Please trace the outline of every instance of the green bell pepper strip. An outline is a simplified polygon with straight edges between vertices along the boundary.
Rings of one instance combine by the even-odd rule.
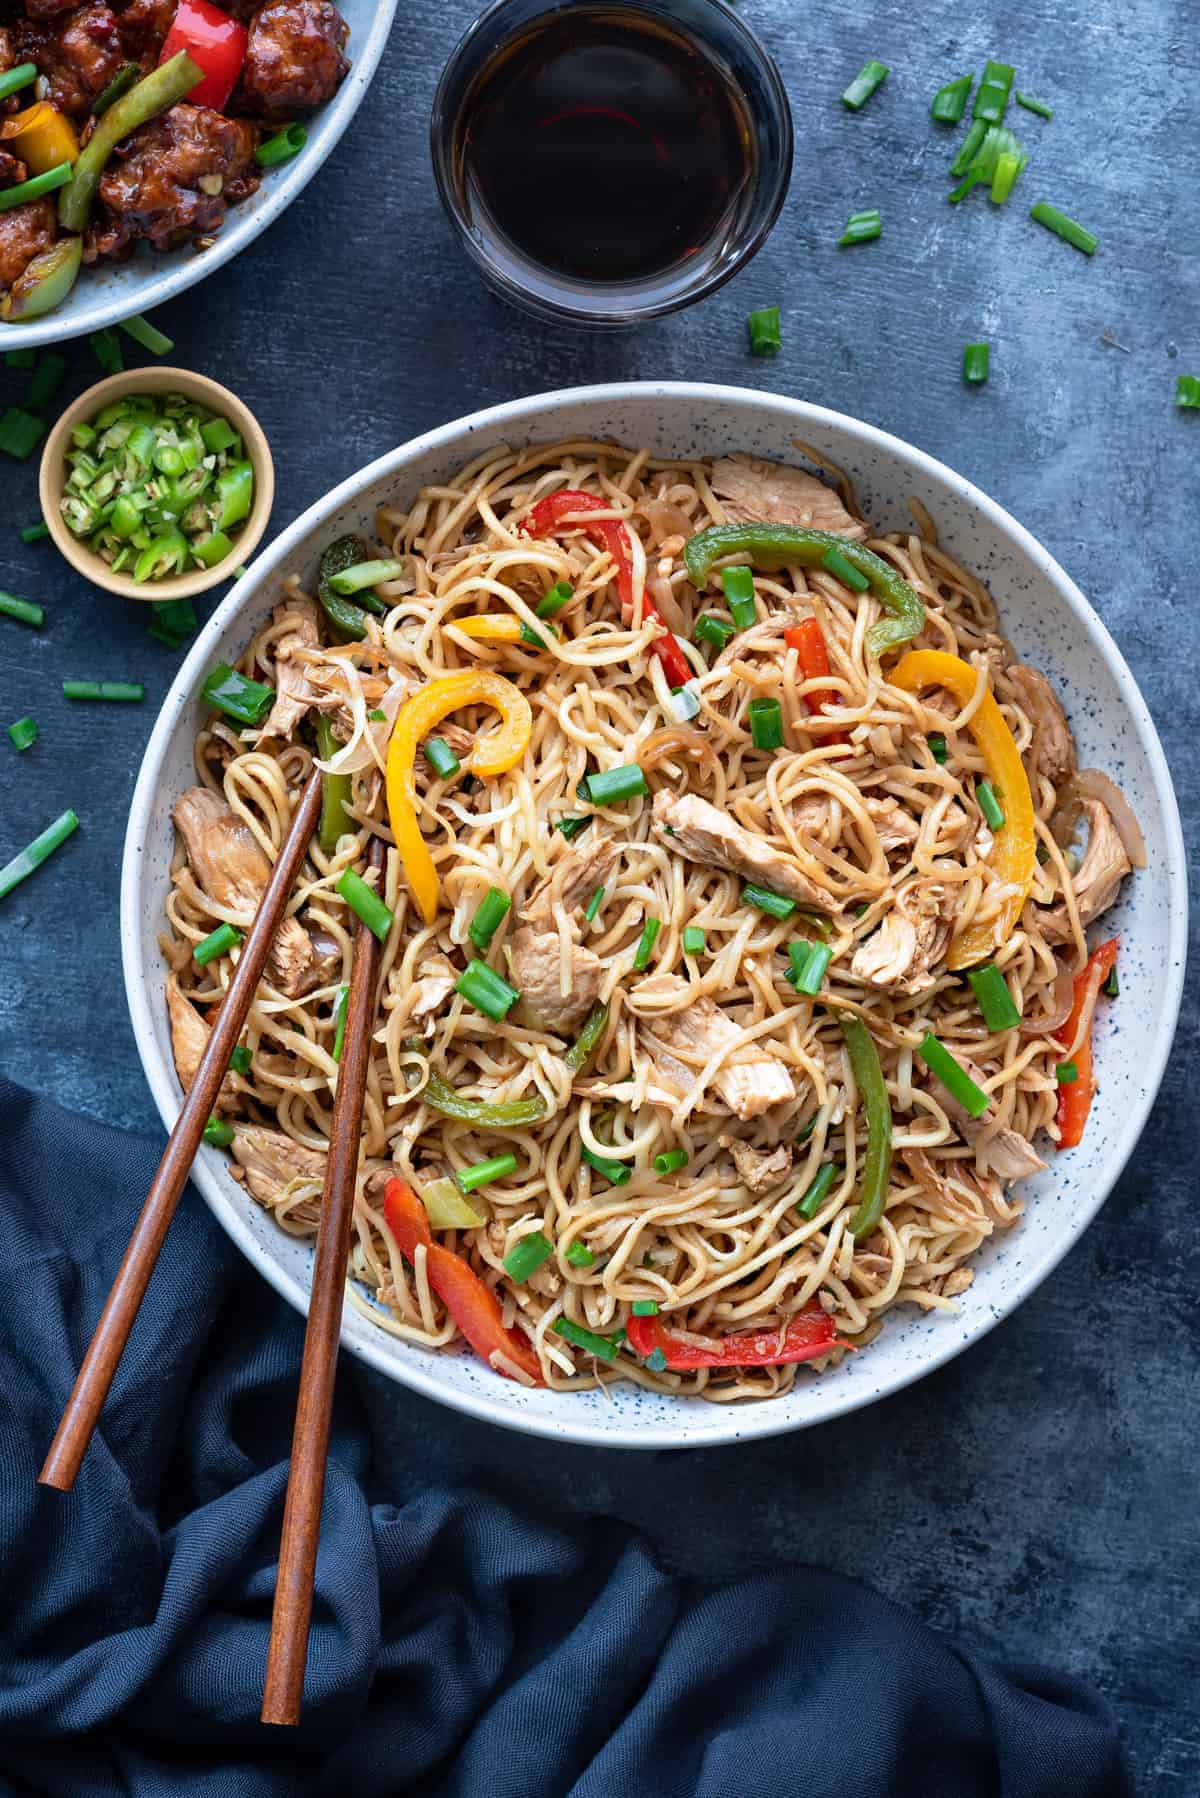
[[[344,637],[362,641],[366,635],[365,606],[379,614],[387,610],[373,593],[363,592],[360,604],[338,595],[330,584],[333,576],[362,562],[367,556],[367,547],[358,537],[346,536],[329,545],[321,556],[318,583],[318,599],[330,622]]]
[[[79,272],[82,255],[82,239],[69,236],[33,258],[0,303],[0,318],[7,322],[17,323],[48,314],[57,308],[71,291]]]
[[[204,72],[184,50],[149,73],[105,111],[75,163],[73,180],[62,191],[59,202],[59,221],[65,231],[79,233],[85,229],[102,173],[115,147],[143,125],[171,108],[204,78]]]
[[[502,1102],[481,1101],[460,1095],[432,1069],[420,1094],[421,1100],[444,1116],[485,1127],[514,1128],[536,1122],[545,1115],[546,1103],[540,1094],[527,1099]],[[426,1045],[418,1039],[406,1039],[403,1044],[404,1049],[425,1053]]]
[[[855,1080],[866,1111],[867,1143],[859,1191],[859,1204],[851,1223],[851,1233],[856,1241],[862,1241],[875,1230],[884,1211],[892,1157],[892,1115],[890,1102],[877,1051],[867,1025],[856,1014],[843,1014],[839,1020],[846,1043]]]
[[[701,591],[714,561],[735,554],[750,554],[756,567],[768,572],[795,565],[818,569],[829,550],[834,549],[868,580],[872,593],[892,616],[872,624],[867,633],[867,646],[877,657],[914,639],[924,627],[925,609],[918,595],[888,562],[871,551],[834,533],[786,524],[752,523],[713,526],[691,538],[684,547],[684,559],[690,581]]]
[[[563,1058],[568,1068],[574,1073],[581,1070],[602,1036],[609,1017],[609,1008],[607,1004],[597,1004],[588,1015],[576,1040],[567,1051]]]
[[[319,845],[326,854],[333,854],[341,836],[352,828],[344,809],[351,795],[352,775],[322,772],[322,803],[318,834]],[[341,747],[334,733],[331,720],[322,713],[316,720],[317,754],[322,761],[329,761]]]

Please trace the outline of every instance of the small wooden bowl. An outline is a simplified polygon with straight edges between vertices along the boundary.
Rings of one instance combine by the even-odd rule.
[[[180,368],[158,366],[121,372],[95,384],[75,400],[60,417],[47,438],[40,465],[39,494],[44,520],[59,551],[84,578],[117,595],[145,602],[159,602],[196,596],[224,582],[256,550],[268,523],[274,496],[274,466],[267,439],[253,414],[232,392],[209,378]],[[138,584],[126,573],[114,574],[107,563],[65,525],[60,506],[67,474],[66,456],[71,432],[78,424],[89,421],[108,404],[130,393],[179,393],[227,419],[242,438],[246,457],[254,467],[253,507],[233,541],[232,553],[213,568],[194,568],[185,574]]]

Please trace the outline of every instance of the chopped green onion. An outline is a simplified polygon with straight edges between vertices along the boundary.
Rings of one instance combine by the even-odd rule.
[[[809,1220],[817,1213],[841,1171],[837,1165],[831,1162],[822,1164],[814,1178],[798,1203],[799,1214]]]
[[[992,202],[999,205],[1005,203],[1024,164],[1024,157],[1010,152],[1004,152],[998,156],[991,183],[990,196]]]
[[[644,971],[648,965],[657,936],[661,928],[661,921],[655,918],[649,918],[645,921],[632,966],[634,971]]]
[[[482,953],[486,954],[496,931],[511,907],[511,898],[498,888],[490,887],[480,903],[468,928],[468,935]]]
[[[361,920],[381,942],[386,942],[394,920],[393,914],[380,897],[353,869],[347,868],[336,884],[336,890]]]
[[[23,543],[28,544],[44,539],[49,535],[49,527],[44,519],[21,529],[20,534]]]
[[[246,677],[225,663],[220,663],[210,672],[201,689],[201,697],[211,707],[222,712],[235,721],[247,726],[259,725],[273,705],[276,696],[273,688]]]
[[[875,239],[881,236],[882,229],[881,216],[877,209],[863,211],[850,215],[844,232],[838,241],[839,247],[853,245]]]
[[[769,752],[781,747],[784,739],[781,703],[775,698],[756,697],[749,702],[748,712],[751,740],[756,749]]]
[[[234,1050],[230,1058],[229,1066],[231,1070],[244,1076],[251,1071],[252,1063],[252,1055],[250,1049],[244,1045],[238,1045]]]
[[[701,928],[694,926],[686,926],[682,933],[682,946],[684,954],[695,957],[703,955],[706,949],[705,931]]]
[[[593,821],[590,815],[568,816],[561,819],[555,824],[554,828],[559,831],[567,841],[571,841]]]
[[[999,1032],[1015,1028],[1019,1025],[1022,1015],[1013,998],[1005,978],[994,962],[988,962],[978,968],[968,971],[967,978],[972,988],[989,1032]]]
[[[782,347],[779,310],[777,305],[751,312],[747,319],[751,353],[757,356],[772,356],[778,353]]]
[[[932,758],[939,764],[943,764],[947,761],[948,751],[947,739],[944,734],[934,733],[926,739]]]
[[[485,1213],[478,1210],[468,1202],[452,1179],[441,1177],[422,1184],[418,1189],[420,1199],[425,1208],[431,1228],[437,1230],[477,1228],[486,1221]]]
[[[734,625],[709,614],[702,614],[695,621],[693,628],[693,637],[696,642],[708,642],[720,651],[734,634]]]
[[[32,746],[38,735],[37,726],[32,717],[26,716],[7,727],[7,732],[15,750],[21,752]]]
[[[574,1346],[608,1362],[615,1361],[621,1344],[614,1336],[599,1335],[563,1317],[559,1317],[550,1328]]]
[[[1101,990],[1105,996],[1115,1000],[1119,995],[1120,988],[1117,968],[1115,964]]]
[[[139,64],[130,62],[125,64],[92,102],[91,109],[94,117],[98,118],[135,85],[141,77],[142,72]]]
[[[81,680],[64,680],[62,684],[63,696],[70,700],[83,701],[140,702],[144,697],[144,686],[140,683]]]
[[[883,82],[888,73],[888,66],[877,60],[871,58],[863,67],[841,96],[843,105],[852,110],[860,110]]]
[[[186,599],[152,603],[153,617],[146,634],[172,649],[178,649],[183,642],[197,630],[198,622],[191,601]]]
[[[930,1071],[962,1107],[974,1118],[982,1117],[990,1105],[990,1097],[974,1081],[933,1033],[928,1031],[916,1051]]]
[[[579,784],[580,796],[590,803],[597,806],[621,802],[647,794],[648,788],[644,773],[640,765],[633,763],[585,776]]]
[[[747,566],[733,566],[723,570],[721,576],[723,590],[735,625],[739,629],[746,629],[754,623],[757,615],[754,594],[753,571]]]
[[[332,1058],[335,1063],[340,1063],[343,1050],[349,998],[349,985],[342,985],[339,990],[334,1013],[335,1034],[332,1050]]]
[[[0,591],[0,614],[40,629],[43,624],[45,616],[44,609],[41,605],[21,599],[4,591]]]
[[[208,1121],[202,1133],[202,1140],[206,1145],[219,1148],[229,1147],[235,1136],[234,1127],[226,1121],[213,1116]]]
[[[987,381],[990,370],[990,348],[988,342],[966,343],[963,353],[963,380],[970,384],[980,384]]]
[[[261,167],[268,168],[278,166],[290,160],[304,148],[307,142],[307,132],[303,126],[293,121],[259,145],[255,153],[256,159]]]
[[[5,365],[10,368],[26,370],[35,367],[37,360],[37,353],[32,347],[5,351]],[[34,64],[24,65],[33,70],[35,76]],[[0,98],[4,97],[0,90]],[[1,83],[5,77],[0,77]],[[35,78],[31,74],[30,79]]]
[[[743,888],[741,898],[743,904],[754,906],[775,918],[781,920],[790,916],[797,908],[794,902],[763,887],[748,882]]]
[[[350,597],[368,587],[373,587],[396,578],[406,571],[407,563],[391,558],[360,562],[328,576],[329,584],[335,593],[344,597]]]
[[[791,941],[788,946],[790,969],[785,978],[793,984],[800,979],[806,970],[815,944],[807,940]]]
[[[193,959],[197,966],[205,966],[211,961],[227,953],[243,941],[242,933],[225,921],[198,943],[193,948]]]
[[[127,319],[120,321],[120,328],[149,352],[158,356],[166,355],[175,347],[173,341],[141,315],[133,315]]]
[[[519,641],[540,648],[547,647],[548,640],[545,634],[534,630],[527,624],[522,622],[519,635]],[[557,636],[557,631],[552,631],[553,635]]]
[[[602,884],[595,890],[590,899],[584,913],[585,919],[589,924],[594,921],[598,914],[605,895],[605,889]]]
[[[483,1185],[505,1177],[516,1171],[518,1164],[516,1155],[510,1151],[465,1169],[455,1171],[454,1179],[463,1193],[468,1193]]]
[[[986,780],[979,780],[976,784],[975,795],[981,811],[987,823],[994,832],[1004,826],[1005,817],[991,784]]]
[[[30,60],[17,65],[0,75],[0,101],[36,80],[38,73],[37,65]],[[18,353],[10,351],[10,355]]]
[[[668,1366],[666,1354],[662,1348],[656,1346],[645,1358],[643,1365],[646,1369],[657,1373],[665,1371]]]
[[[593,1252],[583,1243],[578,1240],[573,1240],[565,1250],[564,1257],[569,1266],[580,1268],[586,1268],[594,1265],[597,1258]]]
[[[1052,119],[1054,110],[1046,103],[1018,90],[1014,97],[1020,106],[1046,119]]]
[[[496,972],[478,960],[472,960],[457,982],[455,990],[469,1003],[487,1015],[495,1022],[501,1022],[520,996],[519,990],[513,987]]]
[[[37,869],[78,827],[79,821],[74,811],[68,809],[24,849],[0,870],[0,899],[4,898],[22,881]]]
[[[1067,1085],[1076,1083],[1079,1077],[1077,1064],[1073,1061],[1057,1064],[1056,1071],[1056,1078],[1059,1085]]]
[[[545,619],[551,618],[564,608],[574,595],[574,588],[565,581],[558,581],[536,605],[534,609],[537,617]]]
[[[969,128],[949,171],[952,177],[962,177],[967,171],[984,142],[987,135],[988,127],[985,121],[977,119]]]
[[[461,763],[445,741],[440,738],[428,738],[423,745],[425,758],[436,775],[443,779],[449,778],[460,771]]]
[[[517,1284],[524,1283],[553,1253],[553,1246],[542,1231],[535,1231],[521,1238],[504,1259],[503,1266],[510,1279]],[[510,1155],[502,1159],[510,1160],[515,1170],[516,1158]]]
[[[632,1301],[631,1312],[633,1316],[654,1316],[659,1314],[659,1306],[656,1300],[649,1299],[641,1299]]]
[[[1200,378],[1188,375],[1180,375],[1176,381],[1175,401],[1176,407],[1191,408],[1200,408]]]
[[[1004,116],[1015,71],[1012,66],[988,60],[977,92],[973,110],[973,119],[999,125]]]
[[[24,408],[31,413],[43,414],[52,402],[65,376],[68,364],[66,358],[55,352],[49,352],[40,359],[25,395]]]
[[[366,713],[368,722],[387,722],[387,715],[385,711],[377,708]]]
[[[656,1172],[662,1175],[666,1175],[677,1171],[687,1165],[689,1157],[687,1151],[680,1149],[673,1149],[659,1154],[654,1159],[653,1165]]]
[[[854,591],[861,592],[867,591],[870,585],[869,579],[850,563],[837,546],[831,546],[823,555],[821,565],[845,585]]]
[[[1091,256],[1097,247],[1099,240],[1095,235],[1051,205],[1039,202],[1031,208],[1030,217],[1086,255]]]
[[[124,368],[124,361],[119,339],[111,328],[106,327],[90,336],[89,341],[97,360],[106,374],[110,376],[122,372]]]
[[[67,185],[72,179],[72,164],[64,162],[13,187],[0,190],[0,213],[11,209]]]
[[[967,100],[974,78],[973,74],[967,74],[948,83],[938,90],[931,105],[931,117],[938,122],[956,124],[961,121]]]
[[[18,407],[10,407],[0,418],[0,452],[20,461],[28,460],[45,431],[45,424],[41,418]]]
[[[614,1185],[622,1185],[628,1183],[631,1178],[631,1169],[622,1162],[601,1156],[583,1146],[581,1150],[582,1159],[589,1165],[601,1173]]]
[[[814,998],[819,992],[832,958],[832,949],[826,944],[811,944],[809,954],[803,969],[795,975],[792,982],[797,993]]]
[[[814,1133],[820,1113],[819,1106],[801,1128],[795,1139],[796,1145],[801,1145],[808,1141]]]

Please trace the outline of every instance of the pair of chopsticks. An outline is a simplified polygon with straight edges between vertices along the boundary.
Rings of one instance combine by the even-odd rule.
[[[373,932],[358,923],[307,1322],[261,1716],[264,1722],[294,1726],[300,1717],[326,1463],[380,949]],[[219,1092],[321,809],[321,774],[314,769],[303,792],[191,1086],[172,1131],[38,1479],[40,1483],[67,1493],[74,1483]],[[387,848],[374,837],[367,864],[382,871]]]

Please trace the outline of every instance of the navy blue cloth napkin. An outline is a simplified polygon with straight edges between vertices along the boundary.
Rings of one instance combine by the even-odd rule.
[[[799,1567],[712,1588],[664,1572],[645,1542],[604,1519],[558,1528],[531,1511],[516,1515],[482,1492],[428,1488],[401,1508],[372,1490],[370,1443],[352,1369],[343,1368],[324,1510],[304,1723],[293,1733],[257,1722],[303,1325],[237,1255],[191,1191],[182,1203],[84,1468],[70,1497],[41,1490],[34,1481],[161,1147],[94,1124],[0,1080],[3,1319],[0,1466],[0,1779],[4,1792],[84,1798],[282,1798],[286,1794],[420,1795],[437,1798],[965,1798],[1127,1798],[1131,1791],[1111,1714],[1074,1680],[1026,1667],[998,1667],[867,1588],[825,1571]]]

